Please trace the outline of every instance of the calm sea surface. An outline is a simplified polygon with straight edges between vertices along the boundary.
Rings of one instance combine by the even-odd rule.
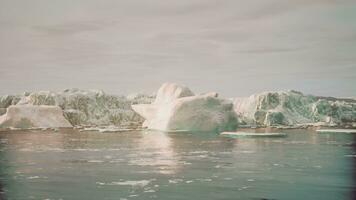
[[[0,131],[0,199],[16,200],[29,199],[49,199],[53,200],[92,199],[128,200],[133,199],[159,199],[163,200],[176,199],[198,200],[217,199],[226,200],[231,199],[252,199],[256,200],[269,199],[321,200],[336,199],[355,199],[356,163],[356,134],[330,133],[322,134],[307,130],[282,130],[288,137],[276,138],[230,138],[211,133],[168,133],[149,131],[119,132],[115,133],[81,132],[67,129],[56,132],[50,131]]]

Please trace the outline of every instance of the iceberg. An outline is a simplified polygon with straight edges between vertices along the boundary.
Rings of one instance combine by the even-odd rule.
[[[217,97],[217,93],[214,92],[200,95],[195,95],[188,87],[172,83],[164,83],[158,90],[156,98],[152,104],[144,104],[132,105],[132,109],[147,120],[142,124],[149,129],[168,131],[175,131],[179,130],[190,131],[199,131],[206,132],[210,131],[219,132],[227,130],[235,130],[237,126],[237,120],[236,115],[233,110],[233,106],[232,102]]]
[[[0,128],[19,128],[23,129],[28,128],[55,128],[72,127],[68,120],[64,118],[62,109],[57,106],[49,106],[43,105],[39,106],[29,105],[12,105],[7,108],[7,112],[4,115],[0,116]]]

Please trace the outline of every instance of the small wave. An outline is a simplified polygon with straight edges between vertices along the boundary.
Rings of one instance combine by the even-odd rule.
[[[346,157],[356,157],[356,155],[343,155]]]
[[[27,179],[46,179],[49,177],[43,176],[31,176],[27,177]]]
[[[103,163],[105,161],[99,160],[88,160],[88,163]]]

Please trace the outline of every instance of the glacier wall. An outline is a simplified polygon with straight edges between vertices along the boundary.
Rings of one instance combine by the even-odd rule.
[[[234,103],[234,109],[239,117],[240,124],[263,126],[282,126],[305,125],[346,126],[347,125],[351,125],[356,122],[356,99],[341,99],[330,97],[321,97],[309,95],[304,95],[303,93],[291,90],[293,91],[265,92],[259,94],[255,94],[245,98],[237,98],[233,99]]]
[[[303,93],[295,91],[280,91],[276,92],[265,92],[241,98],[232,98],[235,113],[237,113],[239,125],[258,126],[283,126],[312,125],[317,126],[321,125],[328,126],[356,126],[356,99],[346,99],[330,97],[321,97],[310,95],[304,95]],[[136,126],[140,128],[145,119],[136,113],[131,107],[131,105],[140,104],[150,104],[155,102],[156,95],[135,94],[126,96],[111,95],[99,90],[90,90],[69,89],[58,92],[46,91],[31,92],[27,92],[17,95],[6,95],[0,96],[0,115],[4,115],[8,107],[12,105],[43,105],[58,106],[63,110],[64,116],[72,125],[105,126],[111,125],[118,126]],[[183,96],[192,96],[187,91]],[[162,101],[167,101],[171,99],[162,99]],[[214,96],[214,94],[209,95]]]
[[[151,95],[136,94],[125,96],[116,96],[107,94],[100,90],[90,90],[68,89],[60,92],[45,91],[33,92],[32,93],[26,92],[21,95],[5,95],[0,97],[0,114],[4,114],[6,112],[6,108],[12,105],[47,105],[58,106],[63,110],[64,116],[72,125],[79,125],[98,126],[102,125],[129,126],[141,126],[144,119],[133,111],[130,106],[133,104],[150,103],[154,100],[155,96]]]

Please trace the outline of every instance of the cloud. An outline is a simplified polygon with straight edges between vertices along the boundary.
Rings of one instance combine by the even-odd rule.
[[[269,48],[263,49],[257,49],[243,50],[239,50],[235,52],[242,53],[254,54],[273,53],[280,53],[291,52],[298,51],[304,49],[304,48],[299,47],[301,48],[296,47],[298,48],[273,48],[267,49]]]
[[[94,21],[81,21],[65,23],[52,25],[36,25],[32,28],[36,31],[50,35],[70,35],[83,32],[92,31],[99,31],[104,29],[107,27],[113,26],[117,23],[113,21],[98,21],[100,20]]]
[[[354,53],[356,44],[356,26],[354,20],[356,9],[356,2],[348,0],[289,0],[246,1],[238,0],[189,0],[173,1],[159,0],[155,1],[83,0],[72,1],[68,0],[54,1],[40,0],[36,1],[0,0],[0,61],[1,71],[6,73],[0,74],[0,91],[6,93],[14,91],[21,92],[28,89],[62,89],[68,87],[94,87],[117,93],[124,93],[130,91],[151,91],[164,81],[177,81],[194,87],[198,90],[206,91],[212,88],[228,96],[245,95],[264,89],[307,88],[306,83],[320,83],[320,88],[314,93],[332,95],[352,94],[356,96],[350,86],[341,92],[337,92],[337,87],[356,83],[349,74],[356,74]],[[335,83],[335,89],[321,85],[328,80]]]

